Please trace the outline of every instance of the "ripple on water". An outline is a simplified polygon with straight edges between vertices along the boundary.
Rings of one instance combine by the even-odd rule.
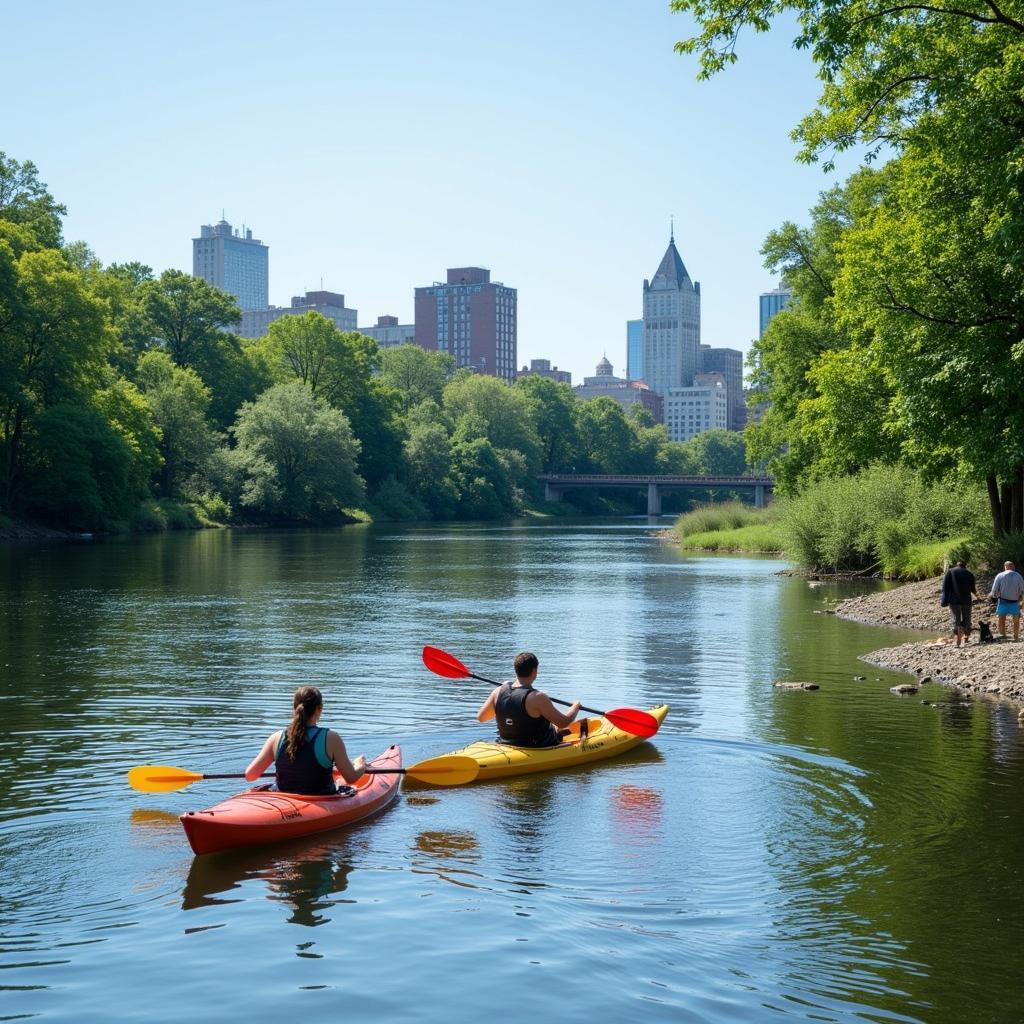
[[[778,563],[678,555],[640,521],[616,525],[404,529],[180,536],[26,556],[4,564],[0,757],[3,912],[0,949],[3,1013],[106,1022],[123,1006],[145,1006],[148,1021],[199,1019],[229,991],[238,1015],[257,1021],[302,1011],[404,1021],[476,1021],[512,992],[516,1018],[718,1020],[970,1020],[935,1007],[994,1006],[984,957],[961,961],[991,933],[1012,951],[1020,856],[1009,814],[1022,775],[1016,726],[972,707],[894,704],[884,682],[854,684],[852,626],[819,614],[801,582],[773,576]],[[589,769],[451,790],[409,790],[377,820],[331,836],[223,857],[191,858],[176,817],[234,792],[231,780],[158,796],[130,792],[123,775],[134,763],[169,763],[204,771],[242,771],[266,734],[285,724],[292,688],[309,681],[325,689],[326,719],[356,752],[374,753],[397,739],[409,762],[462,745],[480,733],[472,718],[488,686],[432,678],[419,661],[423,643],[442,645],[485,674],[501,678],[517,648],[538,648],[548,691],[598,707],[673,705],[657,739],[619,760]],[[930,912],[936,891],[955,886],[972,896],[954,916]],[[778,678],[819,678],[820,693],[779,696],[769,687]],[[956,858],[959,845],[986,855]]]

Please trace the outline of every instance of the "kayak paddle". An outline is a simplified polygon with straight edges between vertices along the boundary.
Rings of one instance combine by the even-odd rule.
[[[610,711],[601,711],[581,705],[581,710],[604,717],[613,725],[625,732],[644,738],[652,737],[658,730],[659,722],[650,713],[635,709],[625,708],[614,709]],[[429,670],[441,676],[454,679],[470,678],[496,686],[501,685],[499,682],[477,675],[450,654],[436,647],[424,646],[422,655],[424,663]],[[551,702],[565,706],[572,706],[569,702],[551,697]]]
[[[368,767],[364,774],[403,774],[420,781],[443,786],[463,785],[472,781],[478,776],[479,765],[473,758],[459,755],[437,757],[422,761],[407,768],[387,769]],[[199,773],[172,766],[145,765],[132,768],[128,773],[128,780],[133,789],[144,792],[169,792],[179,790],[201,780],[246,778],[242,773],[213,774]],[[261,778],[274,777],[274,773],[266,773]]]

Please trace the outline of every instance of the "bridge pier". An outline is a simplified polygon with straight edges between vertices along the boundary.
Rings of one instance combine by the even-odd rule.
[[[553,485],[549,482],[545,482],[545,501],[555,503],[560,502],[563,496],[563,489]]]
[[[662,511],[661,504],[661,495],[659,486],[655,483],[648,483],[647,512],[647,516],[660,516]]]
[[[766,505],[766,487],[762,484],[757,484],[754,489],[754,504],[756,508],[764,508]]]

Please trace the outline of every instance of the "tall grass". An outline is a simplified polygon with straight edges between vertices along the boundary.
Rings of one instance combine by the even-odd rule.
[[[774,507],[758,509],[738,501],[702,505],[679,517],[673,528],[682,547],[690,549],[778,553],[784,549],[784,539],[777,525]]]
[[[939,571],[947,554],[967,537],[982,528],[988,517],[986,499],[980,488],[922,482],[911,470],[900,466],[874,466],[854,476],[816,482],[798,496],[778,502],[777,514],[787,553],[803,567],[831,571],[855,571],[876,570],[884,574],[922,576]]]
[[[784,539],[777,525],[773,523],[747,525],[730,529],[701,532],[687,535],[681,541],[682,547],[693,550],[750,552],[775,554],[784,552]]]
[[[673,527],[677,535],[681,539],[693,534],[735,529],[764,523],[774,517],[772,508],[758,509],[738,501],[731,501],[726,503],[701,505],[679,517]]]

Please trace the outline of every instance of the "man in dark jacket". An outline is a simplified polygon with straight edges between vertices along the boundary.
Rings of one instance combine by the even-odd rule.
[[[971,613],[972,599],[979,599],[976,590],[976,581],[974,575],[967,569],[963,560],[958,560],[953,567],[948,568],[942,581],[941,606],[949,608],[957,647],[961,647],[961,639],[966,646],[971,630]]]
[[[518,746],[541,747],[558,745],[560,741],[559,730],[567,728],[581,709],[580,702],[574,702],[565,714],[560,713],[546,694],[533,688],[540,662],[532,652],[521,652],[514,660],[515,681],[504,682],[491,693],[478,712],[477,718],[481,723],[495,718],[500,742]]]

